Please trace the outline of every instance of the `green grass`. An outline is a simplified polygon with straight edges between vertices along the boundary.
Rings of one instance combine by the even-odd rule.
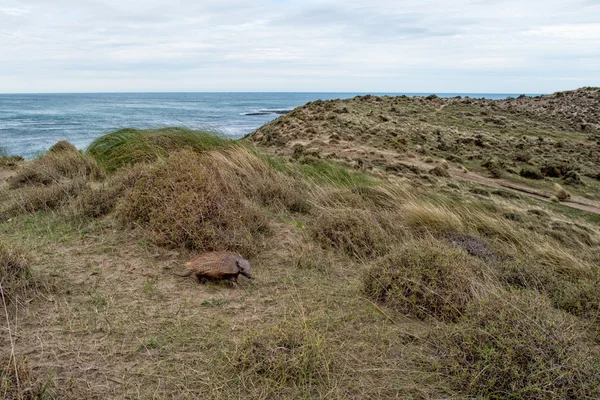
[[[337,187],[375,186],[376,180],[361,173],[350,170],[346,167],[335,163],[321,160],[312,160],[301,163],[295,163],[286,162],[283,158],[275,156],[270,156],[257,153],[257,155],[264,159],[271,167],[277,171],[285,173],[292,176],[299,177],[305,180],[313,183]]]
[[[108,134],[97,139],[88,147],[87,152],[92,156],[109,171],[114,171],[126,165],[130,165],[141,162],[151,162],[166,157],[170,151],[186,148],[199,152],[211,150],[225,145],[230,142],[214,131],[208,131],[192,130],[184,128],[168,128],[141,130],[126,128]]]

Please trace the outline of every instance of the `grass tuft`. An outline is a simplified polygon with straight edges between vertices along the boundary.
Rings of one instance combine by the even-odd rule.
[[[204,251],[221,250],[236,250],[247,256],[256,252],[261,238],[268,230],[268,224],[264,212],[249,201],[228,171],[219,169],[209,158],[202,158],[196,153],[185,149],[173,154],[164,162],[142,174],[131,192],[127,194],[120,210],[121,219],[143,226],[158,244],[176,248],[181,247]]]
[[[16,188],[33,185],[48,185],[59,182],[63,179],[81,179],[102,180],[105,176],[105,171],[93,158],[86,154],[78,151],[56,151],[49,152],[38,158],[21,166],[16,174],[8,179],[9,188]]]
[[[309,227],[312,237],[321,245],[335,248],[357,259],[361,259],[367,257],[377,256],[385,253],[389,239],[374,214],[366,210],[346,208],[340,209],[325,209],[317,214],[313,222]]]
[[[201,152],[223,147],[229,141],[219,136],[216,132],[191,130],[183,128],[169,128],[141,130],[126,128],[105,135],[97,139],[88,147],[87,152],[109,171],[114,171],[124,166],[142,162],[152,162],[158,159],[165,158],[171,152],[183,149],[187,149],[197,152]]]
[[[334,371],[334,354],[331,347],[321,335],[313,328],[308,326],[304,323],[294,323],[287,321],[270,329],[264,330],[257,330],[249,332],[233,357],[235,368],[238,372],[244,386],[261,387],[275,386],[280,390],[287,387],[297,387],[307,394],[311,392],[311,388],[329,385],[331,376]]]
[[[376,261],[364,278],[364,291],[366,295],[376,301],[387,305],[403,313],[419,319],[426,319],[432,317],[445,321],[455,321],[460,317],[473,297],[473,283],[475,270],[480,269],[477,261],[462,251],[448,246],[441,242],[431,239],[426,239],[408,243],[387,256]]]
[[[78,151],[77,149],[74,145],[67,141],[63,140],[61,140],[49,148],[48,151],[50,153],[60,153],[69,152],[74,153]]]
[[[77,196],[77,195],[85,190],[85,183],[80,180],[72,180],[63,182],[48,186],[37,186],[25,188],[14,194],[9,208],[6,212],[9,215],[15,215],[40,211],[54,210],[66,204]]]
[[[44,383],[40,382],[33,378],[31,371],[25,359],[21,357],[2,357],[0,360],[0,392],[5,400],[37,400],[54,398],[48,389],[48,382]]]
[[[440,371],[450,377],[458,389],[467,394],[478,398],[495,399],[511,398],[518,399],[554,399],[559,398],[586,399],[597,398],[600,394],[600,376],[597,369],[599,360],[586,351],[584,339],[578,334],[576,320],[552,308],[547,299],[534,293],[526,292],[522,294],[504,293],[483,299],[471,305],[458,325],[450,328],[436,339],[441,358]]]

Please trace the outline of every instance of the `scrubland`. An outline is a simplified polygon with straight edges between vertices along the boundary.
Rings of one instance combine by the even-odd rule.
[[[2,298],[0,393],[8,399],[205,398],[370,398],[595,399],[600,397],[600,236],[598,215],[559,203],[446,175],[404,170],[348,162],[286,142],[255,144],[262,136],[231,142],[210,133],[173,128],[151,131],[121,130],[99,139],[83,152],[62,141],[35,160],[0,163],[0,278]],[[171,275],[196,253],[213,250],[234,250],[250,260],[256,280],[241,279],[237,288],[224,283],[200,284]],[[435,154],[422,163],[447,170]],[[567,186],[561,176],[546,183]],[[588,186],[592,180],[581,169],[580,177]]]

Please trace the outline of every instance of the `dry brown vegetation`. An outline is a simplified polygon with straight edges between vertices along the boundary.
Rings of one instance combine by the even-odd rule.
[[[365,279],[365,293],[376,301],[397,309],[401,312],[419,319],[435,318],[447,321],[455,321],[461,316],[473,297],[475,291],[473,287],[475,273],[481,269],[476,260],[464,252],[441,242],[433,240],[421,240],[408,243],[376,262],[374,267],[369,270]]]
[[[496,294],[480,300],[469,307],[459,324],[434,339],[441,354],[440,369],[455,378],[454,385],[467,393],[482,398],[511,398],[548,399],[567,398],[592,399],[600,396],[600,379],[597,349],[591,352],[586,349],[589,343],[573,318],[552,308],[544,297],[534,293],[523,292],[519,294],[509,293]]]
[[[245,255],[255,254],[264,234],[268,233],[268,225],[265,213],[246,198],[242,189],[228,170],[223,168],[212,158],[203,159],[193,152],[181,151],[175,153],[167,160],[139,177],[132,191],[126,195],[119,213],[124,220],[133,222],[144,227],[156,243],[174,248],[183,247],[200,251],[235,250]]]
[[[11,308],[4,331],[10,331],[13,342],[0,335],[0,350],[13,365],[4,371],[5,393],[15,392],[15,373],[32,382],[41,382],[45,398],[263,398],[411,398],[513,398],[517,399],[598,398],[600,379],[600,234],[595,215],[457,180],[423,183],[423,179],[405,179],[393,173],[365,174],[301,154],[297,159],[265,155],[264,150],[242,142],[200,151],[179,146],[146,163],[131,162],[133,156],[111,147],[110,160],[129,160],[103,177],[85,173],[65,174],[46,184],[32,180],[2,190],[0,230],[5,247],[0,247],[1,277],[20,286],[31,279],[52,281],[45,292],[31,291]],[[237,289],[216,282],[203,285],[171,276],[198,252],[207,250],[239,251],[251,261],[255,280],[242,280]],[[45,157],[73,157],[69,145],[25,164],[47,169]],[[28,250],[28,263],[14,249],[19,245]],[[27,369],[13,364],[27,357]],[[31,272],[14,274],[16,264]],[[69,187],[68,195],[49,195]]]
[[[102,180],[105,176],[104,169],[100,167],[96,160],[87,154],[78,151],[73,147],[71,148],[65,145],[61,145],[58,149],[47,153],[29,163],[22,164],[16,174],[7,180],[11,188],[17,188],[29,185],[50,185],[54,183],[58,183],[64,179],[74,179],[78,178],[96,180]]]
[[[0,299],[3,304],[9,303],[14,297],[23,292],[29,284],[29,280],[31,276],[31,272],[28,261],[22,250],[10,247],[0,241]]]
[[[45,383],[37,380],[32,375],[26,360],[19,358],[18,360],[10,357],[0,359],[0,393],[5,400],[28,400],[51,399],[52,395],[46,390]]]

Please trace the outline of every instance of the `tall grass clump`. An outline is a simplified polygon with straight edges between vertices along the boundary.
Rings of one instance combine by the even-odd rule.
[[[440,234],[455,232],[461,232],[465,229],[463,221],[457,214],[447,207],[420,203],[417,200],[406,204],[402,209],[400,213],[406,226],[417,232],[425,233]]]
[[[284,209],[288,211],[306,213],[312,208],[308,198],[309,185],[301,180],[296,179],[276,170],[268,163],[254,152],[244,147],[236,146],[222,151],[209,152],[206,156],[208,162],[214,164],[216,168],[228,174],[232,179],[231,184],[240,188],[248,198],[252,199],[263,205],[278,209]]]
[[[287,321],[266,329],[254,330],[247,333],[242,342],[231,357],[235,371],[244,387],[253,388],[262,392],[269,387],[274,396],[289,392],[292,387],[297,394],[313,395],[331,386],[335,372],[335,354],[330,345],[326,340],[315,328],[311,327],[305,322],[296,322]]]
[[[109,171],[114,171],[124,166],[142,162],[152,162],[158,159],[167,157],[170,152],[183,149],[187,149],[197,152],[206,151],[221,147],[229,141],[219,136],[215,132],[192,130],[184,128],[168,128],[141,130],[126,128],[105,135],[97,139],[88,147],[87,152]]]
[[[59,182],[63,179],[81,179],[102,180],[105,176],[105,171],[96,161],[96,160],[87,154],[77,151],[71,144],[57,144],[58,148],[48,152],[33,161],[23,164],[15,175],[8,179],[9,188],[17,188],[32,185],[48,185]]]
[[[262,237],[268,230],[268,223],[264,212],[244,196],[243,192],[235,182],[235,177],[210,162],[210,158],[202,157],[190,150],[184,150],[170,154],[169,158],[141,175],[130,192],[126,196],[120,209],[120,218],[143,227],[158,244],[173,247],[184,247],[203,251],[218,250],[236,250],[246,255],[255,253]]]
[[[314,158],[304,158],[297,162],[287,162],[280,157],[261,155],[262,158],[274,169],[292,176],[296,178],[321,185],[340,187],[373,186],[376,181],[364,174],[352,170],[342,165],[327,161]]]
[[[15,215],[40,211],[56,210],[69,202],[85,190],[86,186],[84,182],[80,180],[71,180],[47,186],[39,186],[27,187],[13,194],[8,208],[5,212],[9,215]]]
[[[149,172],[153,168],[149,165],[140,163],[129,167],[123,168],[110,175],[102,185],[96,186],[88,186],[70,202],[68,212],[73,216],[80,216],[90,218],[97,218],[111,213],[125,196],[127,192],[131,191],[138,179]]]
[[[61,140],[49,148],[48,151],[50,153],[67,153],[72,152],[70,153],[76,152],[78,151],[76,147],[74,145],[67,141],[63,140]]]
[[[421,319],[434,318],[445,321],[455,321],[460,317],[474,296],[474,276],[481,267],[478,261],[464,252],[433,239],[424,239],[408,243],[396,249],[390,254],[376,261],[367,273],[364,280],[364,291],[366,295],[376,301],[389,306],[405,314]]]
[[[451,379],[457,390],[475,398],[498,399],[591,399],[600,397],[600,362],[596,347],[581,336],[577,323],[573,318],[553,308],[545,297],[532,292],[516,293],[503,292],[474,302],[467,310],[457,326],[448,328],[435,339],[440,355],[440,372]]]
[[[314,240],[323,246],[335,248],[357,259],[362,259],[377,256],[385,253],[392,239],[386,232],[379,222],[376,215],[366,210],[361,209],[343,208],[333,209],[323,208],[315,217],[309,226],[309,231]]]

